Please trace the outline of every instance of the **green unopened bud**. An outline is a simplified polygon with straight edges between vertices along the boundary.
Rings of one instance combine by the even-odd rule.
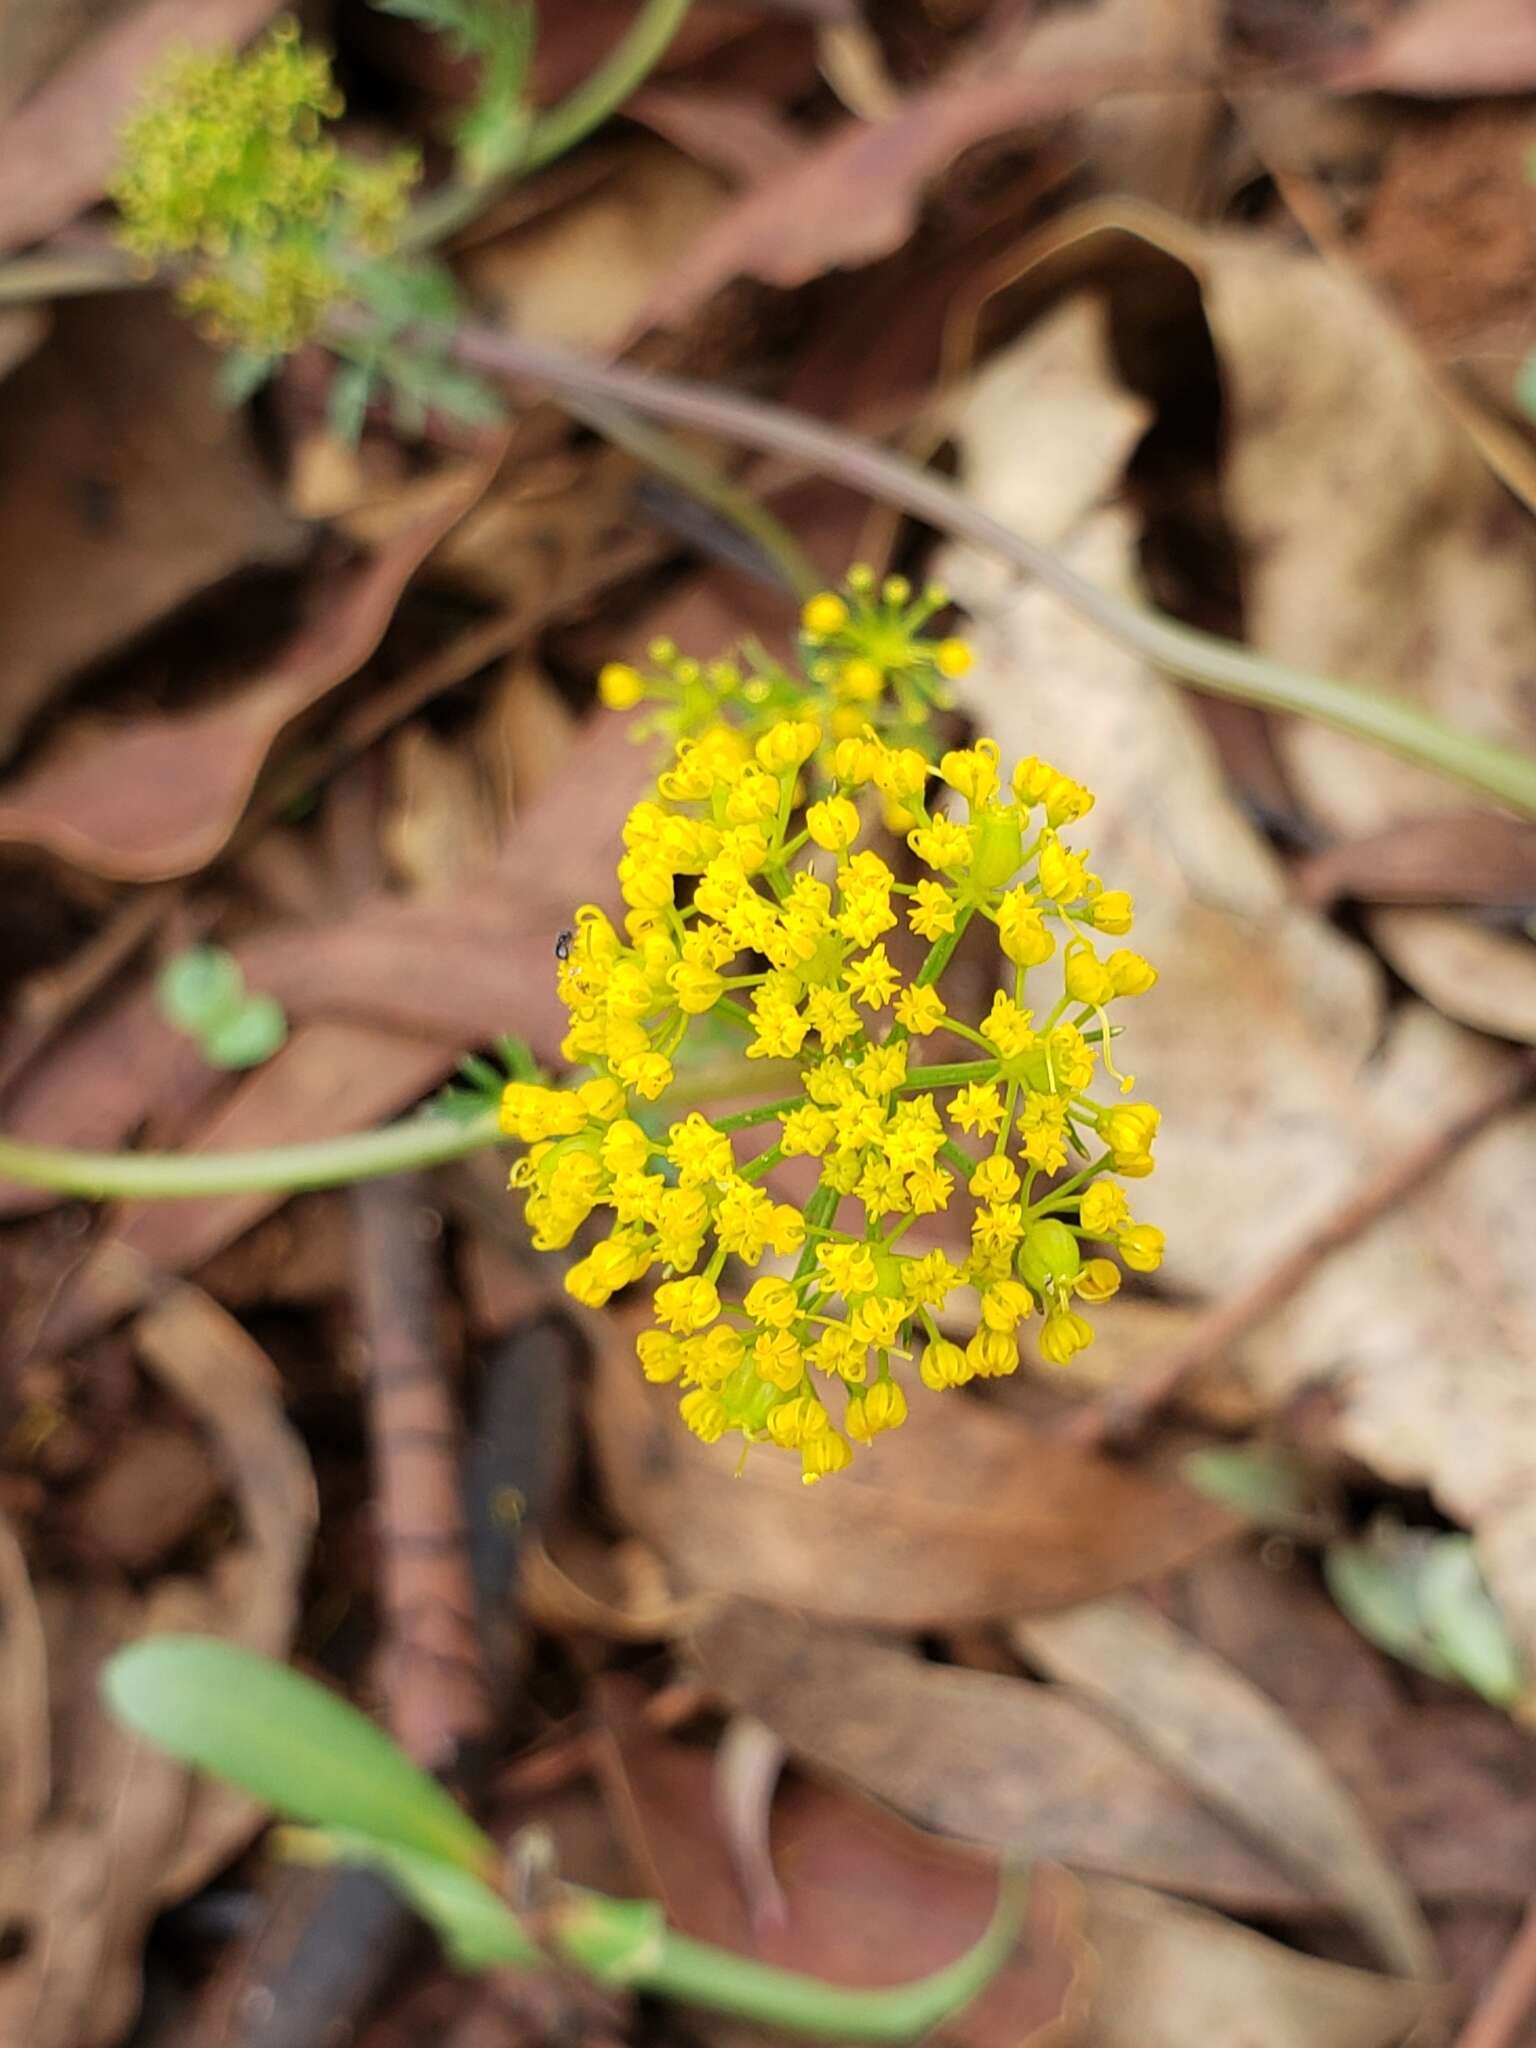
[[[1020,1256],[1020,1271],[1024,1279],[1037,1295],[1046,1295],[1056,1283],[1073,1280],[1080,1270],[1082,1261],[1076,1237],[1068,1227],[1058,1220],[1048,1218],[1033,1224],[1026,1233]]]

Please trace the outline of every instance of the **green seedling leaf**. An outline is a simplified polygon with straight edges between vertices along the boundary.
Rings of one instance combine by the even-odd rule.
[[[1366,1543],[1334,1543],[1325,1550],[1323,1561],[1325,1581],[1338,1606],[1361,1633],[1390,1654],[1437,1677],[1450,1681],[1453,1674],[1425,1636],[1416,1595],[1417,1567],[1407,1532],[1399,1528],[1393,1533],[1379,1526]]]
[[[211,1065],[226,1070],[243,1070],[260,1064],[277,1052],[286,1041],[288,1033],[287,1019],[281,1005],[269,994],[248,996],[235,1011],[205,1032],[202,1038],[202,1052]]]
[[[493,1865],[494,1847],[440,1785],[417,1770],[379,1729],[341,1699],[291,1670],[217,1638],[164,1634],[131,1645],[110,1660],[102,1679],[103,1694],[116,1717],[181,1762],[218,1775],[289,1818],[355,1835],[477,1874]]]
[[[355,1831],[284,1829],[274,1845],[280,1853],[305,1862],[337,1862],[373,1868],[393,1884],[434,1931],[452,1965],[468,1972],[510,1965],[530,1966],[543,1959],[504,1900],[486,1883],[458,1866]]]
[[[237,960],[225,948],[199,944],[172,957],[161,969],[156,982],[156,997],[163,1016],[177,1029],[199,1038],[236,1013],[245,995],[244,977]]]
[[[1181,1461],[1180,1474],[1191,1487],[1237,1512],[1259,1527],[1300,1534],[1316,1529],[1319,1510],[1312,1476],[1304,1463],[1277,1447],[1256,1446],[1241,1448],[1209,1448],[1189,1454]]]
[[[1520,1657],[1503,1617],[1483,1579],[1471,1538],[1444,1534],[1433,1540],[1418,1581],[1419,1604],[1425,1632],[1431,1645],[1462,1683],[1496,1706],[1507,1709],[1522,1697],[1525,1687]]]

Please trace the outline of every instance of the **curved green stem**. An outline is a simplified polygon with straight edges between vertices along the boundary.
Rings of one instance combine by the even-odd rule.
[[[599,364],[559,348],[495,330],[466,327],[453,336],[450,352],[463,364],[509,380],[621,401],[642,412],[719,434],[750,447],[788,456],[985,550],[1035,578],[1081,616],[1121,644],[1194,687],[1277,711],[1304,715],[1373,743],[1536,818],[1536,758],[1456,728],[1383,691],[1297,668],[1190,626],[1092,583],[1052,551],[1011,529],[971,502],[962,490],[899,455],[782,407],[620,365]]]
[[[833,1985],[673,1933],[655,1919],[636,1919],[627,1956],[615,1941],[614,1912],[625,1904],[592,1894],[567,1894],[573,1902],[560,1911],[555,1945],[563,1958],[604,1982],[623,1985],[814,2038],[864,2042],[903,2042],[916,2039],[967,2005],[995,1977],[1017,1942],[1028,1897],[1027,1873],[1004,1868],[992,1921],[974,1946],[954,1962],[927,1977],[886,1989],[858,1989]]]
[[[520,174],[536,169],[565,153],[600,124],[655,68],[687,16],[692,0],[648,0],[629,30],[603,61],[564,100],[535,119],[524,154],[518,167]]]

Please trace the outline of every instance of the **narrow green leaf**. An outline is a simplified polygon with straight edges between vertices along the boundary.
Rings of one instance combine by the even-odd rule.
[[[281,1005],[269,994],[251,995],[231,1014],[219,1020],[202,1035],[202,1052],[211,1065],[222,1069],[241,1070],[259,1065],[278,1051],[287,1040],[288,1023]]]
[[[165,963],[155,981],[156,997],[161,1013],[175,1028],[194,1036],[202,1036],[236,1012],[245,994],[244,978],[237,960],[225,948],[200,944],[180,952]]]
[[[1190,1453],[1180,1463],[1181,1476],[1193,1488],[1242,1515],[1260,1527],[1300,1533],[1314,1528],[1318,1518],[1316,1492],[1308,1467],[1290,1454],[1272,1445],[1237,1448],[1210,1448]]]
[[[1324,1579],[1336,1603],[1360,1632],[1387,1652],[1441,1680],[1454,1681],[1453,1670],[1425,1633],[1418,1600],[1418,1553],[1422,1541],[1400,1527],[1378,1526],[1367,1543],[1331,1543],[1323,1554]]]
[[[1526,356],[1517,374],[1515,382],[1515,394],[1517,401],[1530,416],[1536,419],[1536,351]]]
[[[104,1697],[119,1719],[180,1761],[218,1775],[289,1817],[326,1828],[345,1830],[476,1873],[489,1865],[494,1847],[441,1787],[417,1770],[379,1729],[341,1699],[286,1667],[215,1638],[164,1634],[130,1645],[110,1661],[102,1678]]]
[[[1483,1578],[1470,1537],[1444,1534],[1434,1540],[1418,1579],[1418,1595],[1424,1630],[1431,1645],[1464,1684],[1498,1707],[1509,1707],[1523,1695],[1524,1677],[1519,1654],[1506,1623]]]
[[[326,406],[327,421],[334,435],[347,447],[356,447],[361,438],[374,385],[374,370],[366,361],[348,361],[338,368],[327,393]]]
[[[275,373],[281,362],[281,357],[234,345],[223,354],[217,370],[215,387],[218,400],[232,410],[243,406]]]

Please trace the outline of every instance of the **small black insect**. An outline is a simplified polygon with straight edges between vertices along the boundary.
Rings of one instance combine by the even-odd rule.
[[[564,962],[569,959],[573,940],[575,935],[573,929],[567,929],[560,932],[555,942],[555,956],[558,961]]]

